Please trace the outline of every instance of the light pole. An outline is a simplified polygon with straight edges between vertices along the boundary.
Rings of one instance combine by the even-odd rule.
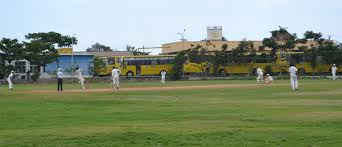
[[[183,32],[179,33],[176,33],[182,36],[181,37],[181,43],[182,41],[181,45],[182,43],[181,47],[182,49],[181,50],[185,49],[184,48],[184,43],[186,40],[184,37],[184,35],[186,31],[186,29],[184,29]],[[184,74],[185,70],[184,68],[185,68],[184,63],[183,62],[183,77],[182,77],[184,81],[185,72]]]
[[[71,52],[72,50],[71,55],[71,72],[72,84],[74,81],[74,74],[73,76],[74,72],[74,51],[73,47],[74,43],[74,39],[73,38],[77,35],[75,34],[72,35]]]

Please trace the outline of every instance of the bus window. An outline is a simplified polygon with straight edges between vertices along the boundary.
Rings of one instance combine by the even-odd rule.
[[[160,59],[159,57],[160,64],[170,64],[168,62],[169,58],[167,57],[161,57]]]
[[[158,65],[157,60],[152,60],[151,63],[153,65],[157,65],[157,63]]]
[[[105,63],[106,66],[108,66],[108,62],[107,58],[99,58],[101,59],[103,63]]]
[[[107,58],[109,66],[110,65],[115,64],[115,58]]]
[[[122,64],[121,63],[122,58],[117,57],[116,59],[116,63]]]

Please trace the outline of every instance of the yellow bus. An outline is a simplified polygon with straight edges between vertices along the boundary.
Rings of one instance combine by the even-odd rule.
[[[169,74],[172,70],[173,62],[175,59],[176,55],[155,55],[153,56],[150,55],[146,56],[121,56],[106,58],[108,57],[99,58],[105,63],[105,67],[101,68],[97,68],[96,71],[97,75],[104,76],[109,76],[113,67],[115,66],[121,70],[121,75],[126,76],[130,78],[136,76],[159,75],[163,71],[165,71]],[[212,72],[213,69],[208,62],[204,62],[198,63],[190,62],[189,59],[183,64],[183,69],[185,74],[190,74],[208,72]]]
[[[172,67],[172,63],[174,60],[175,56],[173,55],[157,55],[155,56],[119,56],[107,58],[102,58],[102,61],[107,64],[106,65],[105,67],[96,69],[97,74],[101,76],[106,76],[110,75],[111,71],[114,66],[120,69],[121,71],[121,75],[124,75],[128,77],[138,76],[155,75],[159,75],[161,71],[166,71],[167,73],[171,72]]]
[[[303,59],[303,52],[295,52],[287,53],[287,54],[279,52],[276,56],[276,59],[273,60],[269,62],[259,62],[257,61],[249,63],[231,63],[227,65],[225,65],[222,72],[226,73],[227,75],[232,74],[247,74],[251,73],[255,74],[257,68],[260,68],[264,70],[267,68],[271,68],[272,73],[287,73],[290,65],[290,62],[295,64],[295,65],[298,69],[300,74],[322,73],[329,73],[332,65],[328,64],[318,64],[317,66],[313,67],[310,62],[305,62]]]

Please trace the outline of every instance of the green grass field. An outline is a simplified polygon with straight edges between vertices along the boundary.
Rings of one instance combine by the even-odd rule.
[[[69,92],[59,93],[55,92],[56,86],[52,84],[34,85],[15,85],[16,90],[10,92],[5,84],[0,85],[0,146],[150,146],[154,147],[175,146],[211,146],[215,147],[230,146],[342,146],[342,80],[300,80],[300,90],[295,92],[291,91],[288,80],[276,81],[274,85],[254,85],[246,87],[241,87],[237,85],[248,84],[255,84],[255,80],[232,80],[230,81],[187,81],[169,82],[163,86],[220,85],[225,84],[238,86],[229,88],[220,88],[181,90],[155,91],[128,91],[116,93],[110,92]],[[162,85],[157,81],[151,82],[123,82],[121,87],[157,87]],[[91,83],[86,87],[98,89],[108,88],[108,84],[102,83]],[[78,84],[65,84],[64,89],[80,89]],[[52,90],[48,93],[30,92],[30,90]]]

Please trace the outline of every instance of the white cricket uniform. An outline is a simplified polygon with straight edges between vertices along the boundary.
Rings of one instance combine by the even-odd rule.
[[[82,73],[80,69],[79,69],[75,71],[77,77],[82,87],[82,89],[85,89],[84,83],[85,79],[83,78]]]
[[[263,81],[263,72],[261,68],[258,68],[257,71],[257,76],[258,74],[257,78],[257,82],[262,81]]]
[[[273,81],[273,77],[271,76],[269,76],[268,80],[272,82]]]
[[[112,72],[112,78],[113,86],[119,87],[119,80],[120,70],[118,69],[113,69]]]
[[[13,82],[12,81],[13,77],[13,73],[12,73],[8,76],[7,80],[9,85],[9,89],[12,90],[13,88]]]
[[[166,73],[167,72],[163,71],[161,73],[161,82],[164,83],[165,83],[165,77]]]
[[[333,80],[336,80],[336,75],[337,67],[335,66],[334,65],[331,69],[332,74],[333,78]]]
[[[296,67],[292,66],[289,68],[289,69],[291,84],[292,90],[297,90],[298,88],[298,84],[297,73],[298,69]]]
[[[271,84],[273,81],[273,77],[271,76],[267,76],[266,81],[267,84]]]

